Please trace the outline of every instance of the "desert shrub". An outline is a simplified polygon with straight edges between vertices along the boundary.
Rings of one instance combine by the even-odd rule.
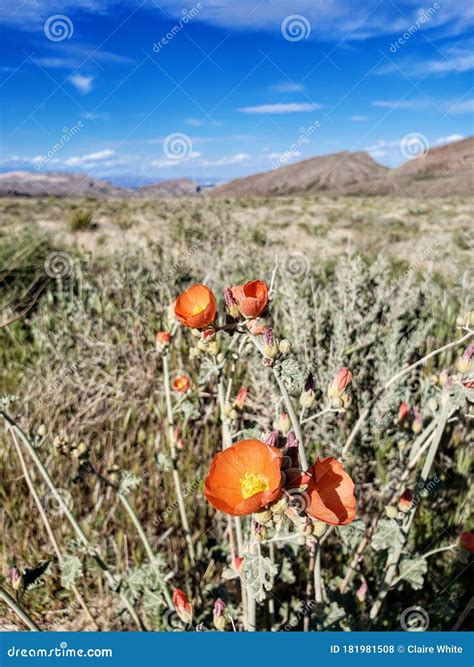
[[[73,212],[70,217],[70,230],[74,232],[90,230],[94,228],[93,219],[93,214],[89,211],[80,209]]]

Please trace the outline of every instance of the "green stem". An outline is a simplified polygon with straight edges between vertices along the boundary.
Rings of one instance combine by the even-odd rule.
[[[164,386],[168,425],[169,443],[172,465],[172,475],[181,523],[185,538],[188,552],[191,564],[195,563],[195,552],[186,511],[182,489],[181,480],[178,470],[178,465],[176,448],[174,442],[174,419],[171,398],[171,391],[169,373],[168,355],[167,350],[162,354],[163,364]]]

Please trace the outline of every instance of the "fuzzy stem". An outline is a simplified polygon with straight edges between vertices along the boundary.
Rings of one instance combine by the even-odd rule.
[[[25,624],[31,631],[41,632],[41,630],[22,607],[19,603],[17,603],[13,597],[0,585],[0,597],[16,614]]]
[[[171,398],[168,358],[167,350],[162,354],[163,366],[164,384],[169,436],[169,442],[172,464],[172,474],[181,522],[187,546],[189,557],[192,565],[195,561],[195,552],[186,511],[183,495],[181,481],[177,465],[178,463],[176,449],[174,443],[174,419]]]
[[[461,344],[465,342],[474,335],[474,331],[469,330],[464,336],[433,351],[426,355],[422,358],[400,371],[387,381],[383,386],[367,404],[360,414],[342,450],[342,459],[346,456],[356,436],[370,413],[371,408],[385,391],[407,374],[419,366],[424,364],[433,357],[445,351]]]
[[[273,373],[278,385],[288,413],[296,439],[298,440],[298,448],[300,461],[303,471],[308,470],[308,463],[304,446],[303,438],[299,420],[295,412],[292,402],[285,385],[276,368],[273,368]]]
[[[65,516],[73,528],[79,540],[86,548],[88,552],[94,559],[102,571],[112,589],[118,591],[121,582],[114,576],[98,552],[92,545],[57,489],[51,477],[43,464],[30,440],[19,426],[4,412],[0,410],[0,414],[11,428],[20,438],[37,468],[62,510]],[[122,591],[120,596],[131,617],[138,627],[142,630],[146,629],[133,606]]]
[[[32,496],[53,548],[60,564],[63,562],[63,555],[56,539],[50,523],[37,492],[34,485],[15,433],[9,424],[8,427],[19,459],[25,481]],[[74,583],[71,588],[79,604],[87,615],[96,630],[100,629],[84,599]]]
[[[322,596],[321,573],[321,547],[319,539],[315,546],[315,558],[314,577],[315,599],[317,603],[322,603]]]
[[[118,496],[123,506],[127,512],[138,533],[156,575],[164,597],[169,608],[173,608],[173,602],[167,585],[155,561],[155,555],[146,534],[136,513],[126,496],[117,490]]]
[[[407,539],[410,527],[415,515],[414,509],[403,528],[404,538],[402,543],[387,559],[385,568],[386,572],[383,584],[372,606],[369,616],[372,621],[376,618],[385,599],[392,586],[392,583],[395,577],[397,566]],[[420,476],[418,486],[423,488],[427,480],[443,434],[450,411],[450,402],[446,399],[443,404],[431,445],[424,463]]]

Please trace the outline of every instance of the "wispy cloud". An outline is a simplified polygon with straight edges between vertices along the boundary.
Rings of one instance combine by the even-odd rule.
[[[372,107],[395,109],[408,109],[412,110],[425,108],[427,104],[426,100],[400,100],[376,100],[371,102]]]
[[[354,122],[361,122],[366,121],[369,119],[368,116],[360,115],[354,115],[350,117],[350,120]]]
[[[224,156],[218,159],[212,160],[200,160],[200,166],[206,167],[213,166],[223,166],[241,164],[251,159],[250,155],[246,153],[240,153],[228,156]]]
[[[81,75],[79,72],[70,76],[69,80],[76,88],[81,94],[87,94],[92,91],[92,86],[94,78],[91,76]]]
[[[115,155],[114,151],[109,149],[104,150],[95,152],[81,156],[74,156],[67,158],[64,162],[65,165],[70,166],[84,166],[82,165],[92,166],[96,163],[108,160]]]
[[[474,99],[469,99],[467,100],[462,100],[454,101],[447,103],[447,113],[455,114],[470,113],[474,112]]]
[[[251,114],[278,114],[293,113],[308,112],[321,109],[322,105],[315,103],[279,103],[275,104],[267,104],[243,107],[238,109],[239,112]]]
[[[290,81],[286,81],[288,82],[284,82],[276,84],[271,87],[275,91],[283,93],[302,92],[306,89],[303,84]]]
[[[465,138],[463,134],[454,133],[453,134],[446,136],[440,137],[434,141],[433,145],[443,145],[459,141]]]

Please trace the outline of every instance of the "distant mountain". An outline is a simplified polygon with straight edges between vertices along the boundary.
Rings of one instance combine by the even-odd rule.
[[[73,197],[103,197],[124,196],[127,191],[116,187],[104,180],[98,180],[81,173],[59,172],[42,173],[23,171],[0,173],[0,196],[25,196],[38,197],[42,196]]]
[[[137,188],[134,192],[137,196],[150,197],[183,197],[196,195],[198,191],[196,183],[189,179],[175,179],[173,180],[168,180]]]
[[[376,162],[366,152],[358,152],[352,153],[346,151],[328,155],[315,157],[267,172],[234,180],[213,190],[212,195],[237,197],[250,196],[265,196],[295,194],[315,194],[321,192],[329,192],[342,195],[347,194],[349,190],[361,188],[368,182],[383,179],[388,169]]]
[[[391,194],[405,196],[422,196],[428,194],[433,197],[455,195],[467,196],[474,194],[474,137],[431,149],[424,155],[410,160],[395,169],[389,169],[378,164],[365,152],[343,152],[312,158],[272,171],[234,180],[214,189],[211,196],[243,197],[248,196],[267,196],[293,194],[321,193],[325,192],[336,195],[365,194]]]

